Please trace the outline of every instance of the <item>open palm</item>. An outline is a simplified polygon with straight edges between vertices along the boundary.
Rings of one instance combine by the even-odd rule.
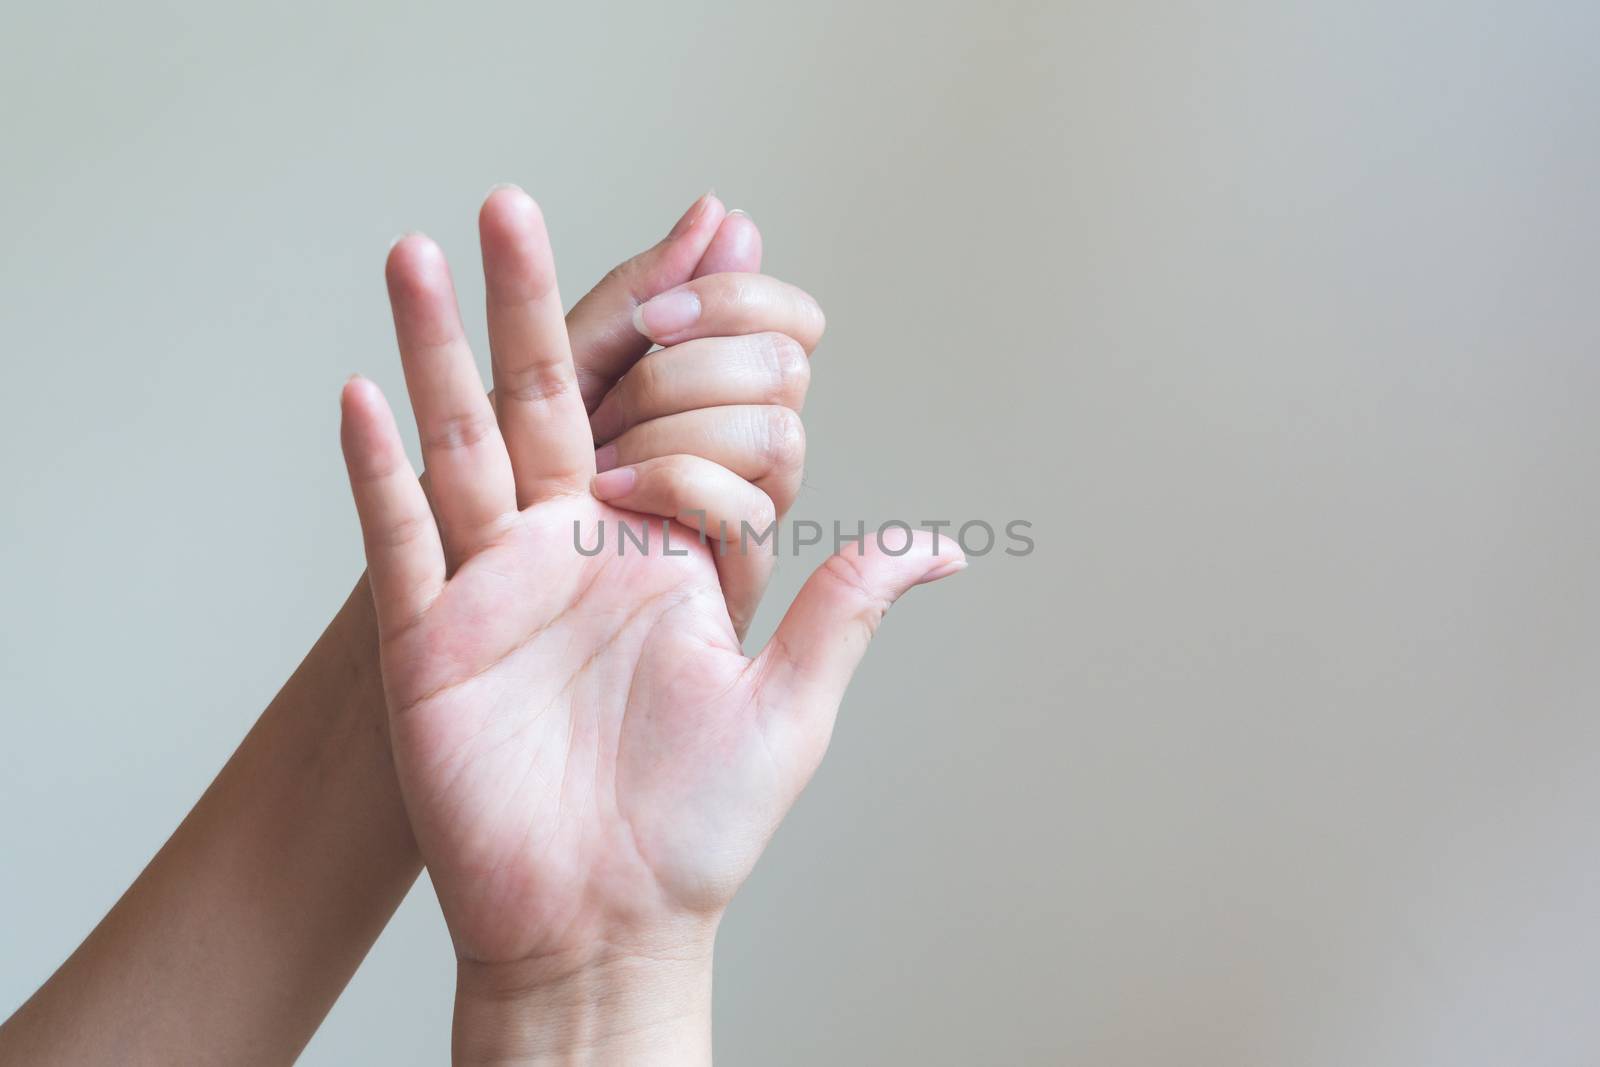
[[[417,623],[384,642],[383,655],[394,748],[413,822],[460,950],[477,959],[545,954],[637,923],[650,912],[710,911],[731,896],[795,787],[791,768],[775,766],[755,697],[754,676],[734,637],[713,561],[686,528],[675,529],[675,545],[693,549],[687,557],[615,555],[615,523],[645,523],[588,498],[563,496],[522,510],[499,538],[463,563]],[[604,520],[610,549],[586,560],[572,547],[574,521],[591,541]]]
[[[642,530],[646,520],[600,503],[587,491],[594,474],[593,444],[572,363],[547,237],[538,209],[523,193],[506,192],[493,240],[522,267],[490,299],[490,333],[497,400],[491,407],[465,342],[442,254],[426,239],[410,238],[394,250],[390,282],[413,288],[396,306],[397,334],[430,478],[427,495],[412,472],[388,406],[372,382],[353,378],[343,394],[344,445],[372,577],[396,766],[408,810],[460,956],[490,962],[544,956],[719,914],[823,755],[843,690],[884,610],[908,586],[952,573],[964,562],[952,543],[933,552],[926,538],[834,556],[809,580],[766,649],[752,660],[739,647],[711,553],[687,527],[673,525],[670,555],[662,542],[662,520],[651,520],[649,552],[619,543],[618,522]],[[575,527],[587,547],[601,537],[600,554],[586,557],[575,548]]]

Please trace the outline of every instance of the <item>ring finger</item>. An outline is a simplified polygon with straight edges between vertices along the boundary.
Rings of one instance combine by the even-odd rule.
[[[798,413],[781,405],[731,405],[691,410],[652,419],[632,427],[596,452],[597,470],[602,471],[668,455],[695,455],[719,464],[756,485],[771,498],[778,515],[786,514],[799,491],[805,452],[805,432]]]

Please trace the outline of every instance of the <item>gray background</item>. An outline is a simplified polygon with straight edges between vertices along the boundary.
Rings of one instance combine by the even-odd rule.
[[[0,1014],[20,1002],[92,926],[180,819],[344,596],[361,558],[336,441],[336,391],[357,368],[400,395],[379,264],[394,233],[424,228],[452,253],[468,311],[480,306],[473,213],[491,182],[519,180],[547,207],[570,300],[712,186],[764,226],[771,270],[816,292],[831,317],[809,405],[809,480],[796,517],[1031,519],[1039,549],[1027,560],[992,556],[897,608],[847,701],[832,754],[729,915],[718,949],[717,1045],[727,1063],[1419,1064],[1577,1063],[1600,1055],[1600,506],[1596,6],[1576,3],[1106,3],[505,5],[129,6],[14,5],[0,44],[4,193],[0,200],[0,329],[5,365],[0,441]],[[410,898],[304,1057],[311,1064],[440,1062],[447,1053],[450,947],[425,882]],[[763,636],[818,555],[784,564],[756,633]]]

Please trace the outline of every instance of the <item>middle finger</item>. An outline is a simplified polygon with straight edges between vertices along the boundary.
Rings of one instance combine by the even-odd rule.
[[[742,336],[697,339],[655,352],[642,359],[615,385],[589,419],[596,444],[605,444],[630,429],[650,420],[699,408],[744,404],[774,404],[800,411],[810,379],[809,361],[801,344],[781,333],[768,332]]]

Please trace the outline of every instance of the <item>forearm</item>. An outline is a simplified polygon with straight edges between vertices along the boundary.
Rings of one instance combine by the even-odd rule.
[[[619,1063],[642,1064],[710,1064],[711,1057],[712,934],[707,931],[702,938],[669,949],[607,953],[580,962],[562,959],[490,965],[459,961],[452,1047],[457,1065]]]
[[[169,1063],[202,1058],[210,1062],[279,1063],[291,1061],[314,1031],[421,870],[390,758],[369,591],[364,579],[189,815],[105,919],[47,983],[0,1030],[0,1061],[36,1063]]]

